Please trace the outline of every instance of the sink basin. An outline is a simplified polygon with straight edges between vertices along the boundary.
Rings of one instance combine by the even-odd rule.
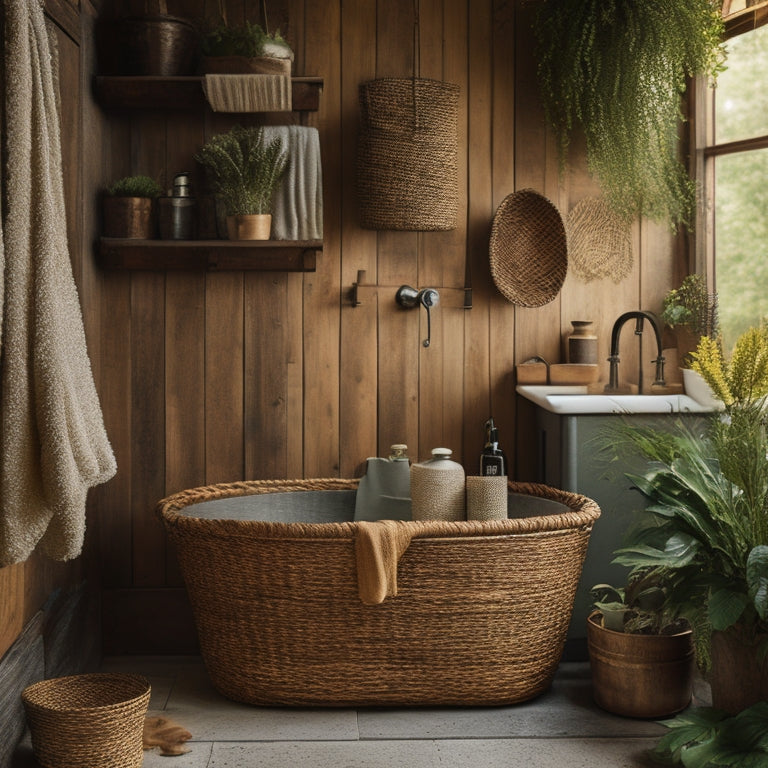
[[[688,395],[676,393],[640,395],[634,394],[590,394],[587,386],[577,386],[521,385],[516,388],[519,394],[548,411],[560,414],[596,414],[615,413],[626,414],[653,413],[710,412],[714,410],[711,404],[702,404]]]

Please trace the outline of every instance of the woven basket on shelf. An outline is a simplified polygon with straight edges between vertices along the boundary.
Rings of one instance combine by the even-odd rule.
[[[560,661],[591,529],[600,512],[598,506],[588,498],[540,485],[509,483],[511,519],[484,521],[407,521],[412,537],[397,566],[397,594],[374,606],[362,603],[358,590],[355,545],[359,524],[353,521],[357,480],[313,479],[222,484],[180,492],[159,502],[158,511],[177,553],[194,612],[204,661],[214,686],[226,697],[251,704],[300,706],[431,705],[498,705],[528,700],[548,689]]]
[[[143,761],[142,731],[151,691],[148,679],[138,675],[110,673],[96,673],[49,679],[28,686],[21,694],[31,734],[34,753],[39,764],[45,768],[137,768]]]
[[[554,300],[562,287],[567,271],[567,247],[565,230],[562,218],[556,207],[545,197],[531,189],[522,189],[507,196],[498,207],[493,220],[489,248],[491,273],[495,284],[504,297],[516,305],[527,307],[539,307]]]
[[[419,78],[382,78],[362,84],[359,90],[361,118],[357,165],[357,186],[361,226],[368,229],[426,231],[456,228],[459,202],[458,175],[458,110],[459,86],[441,81]]]

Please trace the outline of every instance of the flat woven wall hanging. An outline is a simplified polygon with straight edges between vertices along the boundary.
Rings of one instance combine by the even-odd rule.
[[[632,247],[629,227],[611,209],[603,198],[589,197],[579,202],[570,212],[566,221],[569,261],[574,273],[586,282],[609,277],[617,284],[631,273],[633,262]]]
[[[456,228],[459,203],[458,174],[458,112],[459,86],[441,81],[413,77],[376,79],[360,85],[361,128],[359,139],[357,165],[357,185],[361,226],[368,229],[426,231]]]
[[[523,189],[508,195],[498,207],[493,220],[489,247],[491,272],[495,285],[505,298],[517,306],[538,307],[551,302],[558,294],[565,279],[568,263],[565,229],[560,213],[548,199],[532,189]]]

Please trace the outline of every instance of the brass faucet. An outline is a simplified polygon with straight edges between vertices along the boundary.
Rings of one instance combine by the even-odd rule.
[[[619,391],[618,371],[619,357],[619,342],[620,332],[624,324],[631,319],[635,319],[635,334],[642,340],[644,321],[648,320],[652,327],[656,338],[657,346],[657,357],[652,361],[656,366],[654,386],[665,386],[664,373],[664,365],[665,359],[662,353],[662,347],[661,334],[657,318],[652,313],[645,311],[630,311],[621,315],[616,321],[612,329],[610,355],[608,359],[610,364],[609,375],[609,382],[605,389],[605,393],[615,393]],[[638,388],[639,394],[643,394],[643,371],[642,346],[638,369]]]

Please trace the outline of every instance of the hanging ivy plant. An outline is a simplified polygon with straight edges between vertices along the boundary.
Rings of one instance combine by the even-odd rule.
[[[586,137],[587,160],[591,172],[596,175],[609,205],[628,222],[638,214],[674,225],[692,222],[696,199],[696,186],[678,156],[678,131],[683,119],[681,100],[688,77],[704,73],[713,79],[724,63],[720,2],[711,0],[542,0],[535,18],[539,82],[547,120],[557,133],[563,164],[575,128],[580,125]]]

